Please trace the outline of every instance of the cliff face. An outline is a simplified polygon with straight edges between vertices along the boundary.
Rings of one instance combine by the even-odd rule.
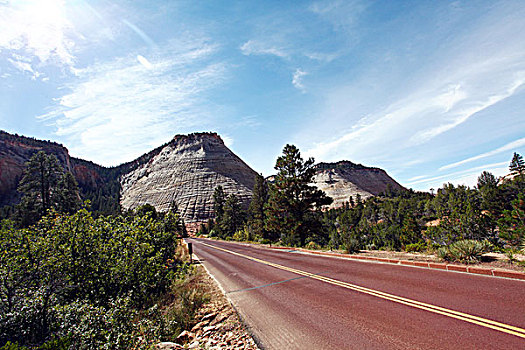
[[[40,151],[55,155],[64,169],[71,170],[70,158],[67,149],[61,145],[53,142],[43,141],[7,133],[0,130],[0,207],[5,205],[14,203],[19,201],[20,195],[16,190],[19,182],[22,177],[26,162],[36,153]]]
[[[247,204],[251,196],[256,173],[238,157],[225,146],[221,138],[216,133],[199,133],[188,135],[176,135],[172,141],[165,145],[147,161],[121,177],[121,205],[126,209],[131,209],[147,203],[153,205],[160,211],[168,210],[172,200],[176,203],[182,216],[187,223],[204,221],[213,216],[213,194],[216,187],[220,185],[224,188],[225,194],[234,193],[243,203]]]
[[[388,185],[391,189],[400,190],[405,189],[393,179],[382,169],[367,167],[347,161],[342,161],[335,163],[320,163],[316,165],[318,170],[313,182],[314,185],[325,192],[329,196],[335,200],[330,206],[330,208],[337,208],[348,202],[351,195],[355,200],[357,193],[364,199],[374,196],[386,191]]]

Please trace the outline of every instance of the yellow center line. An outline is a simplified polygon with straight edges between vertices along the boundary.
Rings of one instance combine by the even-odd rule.
[[[384,292],[341,281],[307,272],[267,261],[201,242],[200,241],[199,243],[214,249],[222,251],[270,266],[304,276],[348,289],[363,293],[387,300],[435,313],[474,324],[520,337],[525,339],[525,329],[491,320],[438,306],[398,296]]]

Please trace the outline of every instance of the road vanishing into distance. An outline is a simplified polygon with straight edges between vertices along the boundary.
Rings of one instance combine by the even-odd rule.
[[[525,349],[525,281],[459,273],[397,265],[367,262],[313,255],[290,250],[276,250],[244,244],[198,239],[188,239],[201,262],[217,280],[260,344],[265,349],[519,349]]]

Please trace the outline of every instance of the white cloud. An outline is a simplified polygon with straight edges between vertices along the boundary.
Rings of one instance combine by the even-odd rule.
[[[153,65],[143,56],[138,54],[137,59],[144,67],[148,69],[152,69],[153,67]]]
[[[282,58],[288,58],[289,54],[282,48],[274,46],[270,43],[257,40],[249,40],[243,44],[240,48],[241,52],[245,55],[249,56],[250,55],[273,55]]]
[[[347,32],[353,29],[357,24],[359,18],[370,4],[366,2],[358,0],[332,0],[328,1],[318,1],[313,3],[309,8],[310,11],[324,18],[328,21],[338,30],[342,30]]]
[[[144,42],[153,47],[156,47],[156,45],[154,41],[142,30],[134,24],[130,22],[127,20],[122,20],[123,23],[131,29],[144,40]]]
[[[470,101],[469,105],[463,107],[450,114],[450,118],[444,118],[445,122],[443,124],[423,130],[422,130],[411,138],[411,141],[417,144],[423,143],[441,134],[458,126],[465,122],[471,117],[477,113],[484,110],[501,101],[513,95],[525,82],[522,78],[519,78],[502,91],[497,92],[496,94],[485,97],[480,96],[477,100]],[[446,112],[449,112],[452,106],[447,103]],[[452,102],[455,104],[459,100],[453,98]],[[466,98],[466,96],[462,96],[459,101]],[[523,71],[518,74],[523,75],[525,71]]]
[[[479,160],[485,158],[504,152],[516,150],[517,148],[525,146],[525,138],[521,138],[491,151],[480,154],[460,161],[443,166],[438,169],[441,171],[446,170],[457,167],[467,163]]]
[[[337,136],[309,146],[308,154],[324,160],[335,160],[342,157],[349,158],[358,154],[370,158],[381,155],[386,147],[391,152],[404,152],[408,149],[422,145],[470,120],[476,115],[516,94],[525,83],[525,45],[516,45],[505,50],[491,52],[492,56],[477,59],[475,63],[458,58],[452,59],[441,69],[430,71],[420,77],[421,82],[415,85],[414,89],[407,91],[405,97],[400,98],[381,110],[367,114],[356,121],[350,129],[344,128],[350,116],[354,117],[361,101],[354,98],[356,87],[337,86],[328,92],[333,96],[325,97],[329,104],[320,112],[326,125],[331,125],[335,122],[343,123]],[[376,101],[374,96],[365,96],[369,105],[380,104],[384,101]]]
[[[204,43],[173,42],[168,44],[165,52],[158,52],[156,56],[149,61],[142,56],[131,55],[78,70],[78,81],[68,85],[70,91],[57,100],[53,109],[39,118],[54,122],[57,127],[57,134],[67,139],[72,154],[88,158],[105,165],[115,165],[121,162],[128,161],[141,154],[161,139],[168,141],[175,133],[186,132],[195,129],[206,129],[213,118],[213,112],[206,105],[206,92],[223,81],[226,69],[224,64],[209,62],[210,55],[215,52],[215,47]]]
[[[294,72],[292,80],[292,85],[303,92],[305,92],[305,88],[303,84],[302,78],[308,74],[308,73],[299,68]]]
[[[24,60],[17,60],[11,59],[9,58],[8,60],[14,67],[23,72],[27,72],[31,74],[32,75],[32,79],[34,79],[38,78],[41,74],[38,72],[34,71],[31,65],[31,63],[23,61]]]
[[[328,63],[332,62],[332,61],[337,58],[342,54],[340,53],[333,53],[313,52],[308,52],[304,54],[307,58],[314,60],[323,62]]]
[[[425,176],[408,180],[409,181],[403,185],[410,187],[416,185],[423,185],[429,188],[433,187],[436,188],[440,187],[444,183],[462,184],[470,186],[475,186],[478,178],[482,171],[488,171],[494,174],[496,177],[506,175],[508,172],[507,162],[495,163],[487,164],[464,170],[438,176],[430,177]]]
[[[222,134],[221,137],[224,142],[225,145],[229,148],[231,148],[234,142],[233,138],[225,134]]]
[[[262,124],[258,119],[258,117],[254,115],[251,115],[247,116],[241,117],[239,121],[232,124],[232,127],[237,128],[248,128],[255,129],[261,126]]]
[[[28,0],[8,2],[0,4],[0,27],[2,31],[0,38],[0,51],[14,52],[31,60],[35,59],[41,64],[55,63],[68,67],[74,65],[74,57],[72,53],[74,45],[73,36],[73,26],[66,17],[65,0]]]

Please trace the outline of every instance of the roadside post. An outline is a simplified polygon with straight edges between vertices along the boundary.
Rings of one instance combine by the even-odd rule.
[[[190,264],[192,264],[192,256],[193,252],[192,243],[187,243],[189,255],[190,257]]]

